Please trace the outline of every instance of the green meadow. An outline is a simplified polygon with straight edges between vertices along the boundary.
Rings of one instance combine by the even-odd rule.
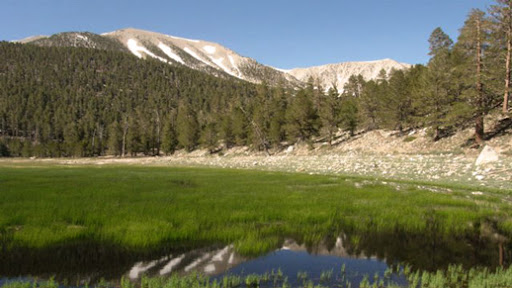
[[[427,186],[404,182],[384,184],[379,180],[327,175],[205,168],[123,166],[97,165],[85,166],[33,165],[11,164],[7,163],[0,164],[0,244],[4,250],[16,247],[39,249],[79,241],[106,243],[135,251],[142,251],[169,247],[185,249],[205,245],[234,243],[237,251],[245,255],[256,255],[277,248],[285,237],[290,237],[305,244],[313,244],[339,234],[342,229],[381,231],[397,229],[418,233],[431,229],[434,222],[437,230],[447,233],[475,233],[484,226],[493,227],[491,232],[509,236],[512,230],[512,206],[507,200],[512,191],[486,190],[482,188]],[[482,195],[474,195],[474,191],[484,191]]]

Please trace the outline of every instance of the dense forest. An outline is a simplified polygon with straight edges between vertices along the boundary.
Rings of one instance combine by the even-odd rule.
[[[449,135],[462,127],[474,126],[475,132],[474,145],[480,145],[485,139],[484,117],[493,111],[501,110],[504,115],[509,114],[510,67],[512,44],[512,0],[499,0],[486,12],[474,9],[468,16],[455,43],[440,27],[434,30],[429,39],[431,60],[425,65],[416,65],[407,70],[392,71],[388,76],[383,70],[377,79],[370,80],[354,75],[344,87],[335,87],[325,90],[313,78],[300,89],[288,89],[283,85],[270,86],[265,84],[256,85],[234,79],[221,79],[178,65],[173,66],[154,60],[141,60],[124,52],[82,48],[60,47],[43,47],[2,42],[0,46],[0,156],[74,157],[108,155],[154,155],[171,154],[178,149],[192,150],[207,147],[212,153],[234,146],[249,146],[256,150],[267,151],[297,142],[325,141],[331,145],[341,130],[351,136],[358,131],[386,128],[404,132],[408,129],[426,127],[434,141]]]

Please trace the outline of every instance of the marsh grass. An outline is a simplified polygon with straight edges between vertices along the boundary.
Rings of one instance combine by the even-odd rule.
[[[462,233],[474,229],[476,223],[490,221],[505,234],[512,232],[511,204],[495,198],[509,195],[509,191],[493,191],[495,197],[475,199],[465,187],[451,187],[453,193],[435,193],[411,185],[399,190],[390,185],[370,183],[359,189],[353,183],[358,178],[349,178],[306,174],[206,168],[181,168],[126,166],[79,166],[67,167],[52,165],[36,167],[18,167],[0,166],[0,244],[4,250],[14,247],[37,249],[74,241],[104,242],[131,250],[148,250],[169,247],[191,248],[203,245],[235,243],[237,250],[244,255],[258,255],[276,248],[286,236],[307,244],[317,243],[329,235],[337,235],[343,226],[362,230],[383,231],[398,228],[413,232],[428,231],[435,222],[435,228],[443,233]]]

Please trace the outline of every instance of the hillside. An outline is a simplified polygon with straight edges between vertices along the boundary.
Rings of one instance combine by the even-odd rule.
[[[42,46],[79,47],[128,52],[142,59],[151,58],[173,65],[181,65],[219,77],[225,77],[230,76],[253,83],[267,83],[271,85],[283,85],[296,88],[302,86],[312,77],[319,80],[322,86],[328,88],[335,82],[340,91],[351,76],[360,74],[367,80],[376,79],[381,69],[388,73],[393,69],[407,69],[411,65],[389,59],[367,62],[351,62],[332,64],[315,67],[284,70],[264,65],[251,58],[243,56],[232,50],[220,44],[202,40],[183,38],[154,32],[131,28],[126,28],[99,35],[87,32],[65,32],[49,36],[38,36],[16,41],[20,43],[30,43]]]
[[[64,47],[87,48],[112,51],[129,52],[122,44],[115,40],[104,37],[93,33],[85,32],[66,32],[53,35],[49,37],[43,36],[32,37],[15,42],[26,44],[31,43],[39,46],[50,47]]]
[[[49,37],[45,36],[31,37],[16,42],[26,44],[31,43],[39,46],[78,47],[131,53],[139,58],[145,59],[150,58],[173,65],[181,65],[219,77],[233,77],[253,83],[260,83],[264,82],[274,85],[282,84],[292,87],[297,87],[303,84],[292,76],[271,67],[263,65],[251,58],[242,56],[231,50],[215,43],[199,40],[187,39],[138,29],[128,28],[99,35],[87,32],[66,32],[53,35]]]
[[[236,113],[236,106],[231,103],[240,103],[249,109],[251,99],[257,90],[253,84],[232,78],[226,79],[211,76],[180,65],[168,65],[156,60],[142,61],[131,55],[123,52],[95,49],[60,47],[42,47],[2,42],[0,48],[0,153],[15,156],[79,156],[127,153],[159,154],[161,150],[170,152],[175,149],[179,136],[183,144],[190,140],[190,150],[197,145],[207,122],[229,123],[236,117],[244,117]],[[247,138],[247,130],[230,134],[243,133]]]

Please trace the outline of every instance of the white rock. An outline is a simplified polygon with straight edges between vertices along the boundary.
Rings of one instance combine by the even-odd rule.
[[[486,145],[480,154],[475,163],[476,166],[481,165],[498,161],[499,159],[498,153],[491,147],[487,145]]]

